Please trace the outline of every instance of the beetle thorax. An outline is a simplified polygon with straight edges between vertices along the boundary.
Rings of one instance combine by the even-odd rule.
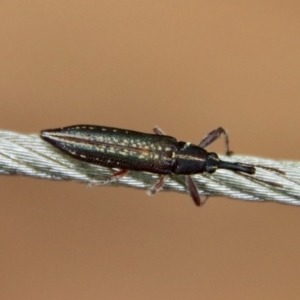
[[[189,143],[182,142],[178,142],[178,149],[175,153],[175,163],[172,171],[176,174],[193,174],[202,173],[206,171],[205,167],[206,165],[206,160],[208,156],[208,152],[202,148],[193,144]]]

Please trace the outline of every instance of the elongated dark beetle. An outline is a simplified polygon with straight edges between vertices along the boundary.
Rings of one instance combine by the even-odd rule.
[[[228,135],[224,129],[220,127],[212,131],[200,142],[198,146],[187,142],[178,141],[173,137],[165,135],[159,128],[155,127],[154,134],[150,134],[129,130],[101,126],[87,125],[76,125],[57,129],[43,130],[40,136],[46,141],[75,158],[83,161],[121,170],[112,175],[110,179],[115,179],[126,174],[128,170],[139,171],[143,171],[160,174],[160,178],[150,190],[150,194],[153,194],[163,187],[166,174],[179,174],[186,175],[186,181],[187,189],[195,204],[199,206],[206,200],[201,200],[196,187],[190,175],[206,172],[212,173],[219,169],[225,169],[244,174],[254,174],[256,170],[254,166],[240,163],[237,162],[233,163],[220,160],[216,153],[206,151],[205,148],[223,134],[225,138],[226,154],[230,155]]]

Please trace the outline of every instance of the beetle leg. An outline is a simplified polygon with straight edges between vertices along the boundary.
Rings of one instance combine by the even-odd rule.
[[[225,145],[226,155],[230,155],[234,153],[229,149],[229,140],[227,132],[221,127],[220,127],[211,132],[200,142],[198,146],[202,148],[205,148],[212,143],[223,134],[225,139]]]
[[[185,177],[186,179],[186,183],[187,189],[190,195],[194,202],[197,206],[200,206],[204,204],[208,197],[209,196],[206,196],[202,198],[200,196],[193,180],[190,175],[186,175]]]
[[[121,169],[110,176],[109,179],[108,179],[103,182],[93,182],[88,184],[89,187],[91,187],[95,185],[106,184],[107,184],[120,178],[124,176],[128,173],[128,170]]]
[[[147,192],[148,195],[152,195],[159,191],[163,186],[165,182],[165,179],[166,175],[161,175],[158,180],[155,184],[155,185],[150,188]]]
[[[128,170],[127,170],[122,169],[118,171],[111,175],[110,179],[107,181],[110,182],[120,178],[124,176],[128,173]]]
[[[154,133],[158,135],[165,135],[165,134],[159,127],[155,126],[153,129]]]

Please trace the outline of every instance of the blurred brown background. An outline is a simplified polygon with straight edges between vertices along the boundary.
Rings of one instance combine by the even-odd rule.
[[[170,134],[182,140],[197,142],[212,129],[222,126],[229,131],[232,147],[236,153],[280,159],[299,159],[300,39],[300,1],[52,1],[39,1],[1,1],[0,6],[0,73],[1,129],[27,133],[38,132],[42,129],[84,123],[112,126],[150,132],[155,124]],[[253,203],[212,197],[203,208],[197,209],[186,194],[160,193],[150,199],[143,190],[106,187],[86,188],[83,184],[46,181],[17,177],[1,177],[0,206],[0,299],[289,299],[300,299],[300,208],[270,203]],[[212,149],[222,152],[224,147],[219,141]]]

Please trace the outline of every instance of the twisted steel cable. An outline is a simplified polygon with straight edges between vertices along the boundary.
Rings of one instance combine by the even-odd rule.
[[[158,175],[144,172],[138,172],[130,171],[126,176],[114,181],[107,180],[115,172],[111,169],[79,161],[63,153],[54,147],[44,141],[36,134],[25,135],[8,131],[0,131],[0,175],[20,175],[33,177],[42,179],[63,180],[71,180],[93,185],[115,185],[126,186],[145,189],[149,189],[157,181]],[[203,174],[193,175],[194,181],[199,191],[199,195],[216,196],[223,196],[242,200],[263,201],[273,201],[285,204],[300,205],[300,162],[286,161],[278,161],[254,157],[235,155],[230,157],[220,155],[220,158],[228,161],[252,164],[256,166],[256,171],[255,175],[246,176],[226,170],[218,170],[212,174]],[[163,190],[169,190],[181,192],[186,192],[185,180],[184,176],[176,175],[171,175],[167,177]],[[286,173],[284,174],[263,167],[274,168]]]

